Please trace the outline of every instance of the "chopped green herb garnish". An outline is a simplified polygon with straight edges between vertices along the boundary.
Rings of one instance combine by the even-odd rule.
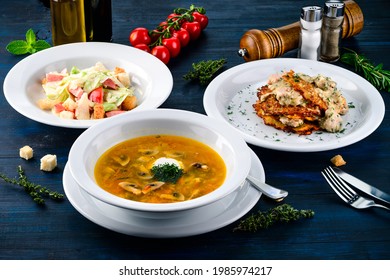
[[[153,166],[151,170],[156,180],[164,182],[176,183],[179,178],[183,175],[183,169],[179,168],[176,164],[166,163],[158,165],[154,166]]]

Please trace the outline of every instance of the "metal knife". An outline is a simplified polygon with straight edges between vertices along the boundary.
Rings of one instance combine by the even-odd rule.
[[[367,194],[368,195],[388,204],[390,204],[390,195],[380,190],[375,187],[370,185],[351,175],[347,173],[336,167],[332,167],[335,172],[345,181],[353,186],[357,189]]]

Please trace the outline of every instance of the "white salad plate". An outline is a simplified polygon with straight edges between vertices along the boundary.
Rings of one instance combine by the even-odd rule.
[[[132,84],[135,89],[135,93],[138,99],[138,107],[128,112],[157,108],[167,99],[171,92],[173,85],[173,77],[167,66],[154,56],[143,51],[129,46],[119,44],[98,42],[88,42],[86,43],[75,43],[62,45],[49,48],[28,56],[16,64],[9,72],[5,78],[3,88],[6,99],[11,106],[21,114],[31,119],[45,124],[62,127],[77,128],[86,128],[101,120],[68,120],[59,118],[49,111],[44,111],[37,106],[37,100],[45,97],[41,82],[46,73],[66,69],[70,70],[74,65],[81,69],[90,67],[99,62],[103,63],[108,69],[113,69],[117,66],[123,68],[130,75]]]
[[[221,119],[237,129],[248,143],[269,149],[298,152],[309,152],[330,150],[346,146],[357,142],[368,136],[378,128],[384,118],[385,108],[384,102],[379,92],[367,81],[358,75],[350,71],[334,65],[321,62],[302,59],[286,58],[274,58],[243,63],[227,70],[216,77],[206,88],[203,101],[205,110],[208,116]],[[329,77],[335,81],[350,107],[349,112],[343,116],[343,129],[340,133],[315,132],[307,136],[301,136],[285,132],[264,124],[262,119],[257,116],[252,106],[257,101],[257,88],[267,84],[270,75],[290,70],[312,76],[319,74]]]
[[[219,229],[236,221],[250,211],[256,205],[262,194],[245,181],[237,191],[216,202],[193,210],[185,215],[164,219],[159,219],[143,217],[123,208],[113,206],[97,199],[90,195],[79,186],[72,176],[68,162],[64,168],[63,181],[64,191],[68,199],[75,209],[86,218],[98,225],[116,232],[133,236],[152,238],[171,238],[191,236],[205,233]],[[265,182],[265,176],[264,169],[261,162],[254,152],[251,150],[251,168],[250,173],[252,176],[256,175],[261,181]]]

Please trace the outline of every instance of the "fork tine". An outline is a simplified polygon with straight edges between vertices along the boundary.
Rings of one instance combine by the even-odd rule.
[[[327,169],[325,169],[323,173],[322,171],[321,173],[325,179],[338,196],[345,202],[348,203],[348,199],[346,198],[344,193],[341,192],[337,186],[337,184],[329,173]]]
[[[359,209],[363,209],[371,207],[377,207],[384,208],[390,210],[388,207],[376,203],[372,200],[370,200],[364,197],[359,196],[355,191],[346,184],[333,169],[329,166],[329,167],[325,168],[321,173],[331,187],[342,200],[353,207]]]
[[[357,195],[357,193],[350,187],[345,183],[343,179],[338,176],[333,169],[334,168],[328,167],[329,172],[338,180],[342,188],[348,193],[349,197],[353,197]]]

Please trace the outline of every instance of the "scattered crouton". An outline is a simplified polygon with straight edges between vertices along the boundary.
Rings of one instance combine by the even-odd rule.
[[[331,163],[338,167],[339,166],[345,165],[346,163],[342,156],[341,155],[337,155],[335,156],[329,161],[333,162]]]
[[[20,147],[19,153],[20,157],[26,159],[24,160],[28,160],[32,158],[33,156],[33,149],[29,146],[27,145],[25,146],[21,148]]]
[[[41,158],[40,163],[40,169],[44,171],[49,171],[49,172],[55,169],[57,165],[57,159],[56,155],[48,154]]]

